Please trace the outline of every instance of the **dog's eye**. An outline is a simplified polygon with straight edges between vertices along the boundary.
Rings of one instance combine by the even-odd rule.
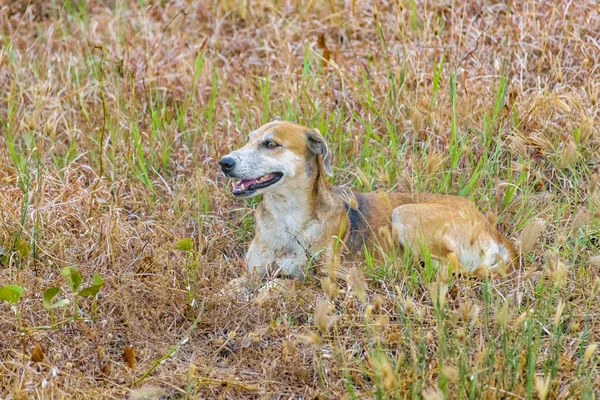
[[[263,142],[264,147],[271,149],[281,146],[279,144],[271,140],[270,140]]]

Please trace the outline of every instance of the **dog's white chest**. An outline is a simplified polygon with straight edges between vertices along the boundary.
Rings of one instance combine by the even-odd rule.
[[[249,271],[260,275],[282,273],[291,277],[302,278],[307,262],[312,256],[313,244],[322,232],[322,225],[316,220],[306,220],[307,213],[300,209],[288,209],[282,210],[270,209],[268,218],[257,219],[257,234],[248,251],[246,259]]]

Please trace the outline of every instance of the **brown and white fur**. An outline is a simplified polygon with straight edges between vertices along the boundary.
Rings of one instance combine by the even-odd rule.
[[[246,268],[250,276],[262,278],[281,275],[297,279],[306,278],[306,265],[315,258],[327,263],[337,240],[341,240],[342,253],[345,258],[354,259],[364,254],[363,245],[384,251],[395,244],[419,257],[426,246],[434,259],[448,259],[451,253],[455,254],[463,268],[471,271],[481,265],[491,269],[510,265],[517,256],[512,244],[499,234],[472,202],[462,197],[438,194],[382,193],[354,193],[349,190],[331,186],[325,175],[331,175],[331,153],[325,140],[318,130],[287,122],[275,120],[250,133],[248,144],[219,160],[221,167],[226,176],[240,180],[233,187],[234,195],[247,197],[262,194],[263,198],[256,212],[256,233],[246,255]]]

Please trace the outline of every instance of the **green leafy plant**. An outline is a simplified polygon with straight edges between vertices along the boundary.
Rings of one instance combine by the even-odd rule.
[[[93,297],[92,310],[92,318],[95,319],[96,317],[96,311],[97,301],[96,296],[101,288],[104,284],[103,280],[98,273],[94,273],[92,280],[92,284],[78,292],[76,296],[87,297]]]
[[[76,267],[65,267],[61,270],[61,274],[69,284],[74,294],[73,299],[73,319],[79,319],[78,314],[77,297],[93,297],[92,310],[92,318],[96,318],[96,309],[97,303],[96,296],[101,288],[105,283],[98,273],[94,273],[92,280],[92,284],[80,290],[79,289],[83,280],[81,273]]]
[[[81,284],[82,280],[82,276],[78,269],[74,267],[65,267],[61,270],[61,274],[66,280],[69,284],[74,294],[73,299],[73,318],[78,320],[77,295],[77,291]]]
[[[5,301],[15,306],[14,310],[18,325],[21,326],[20,321],[18,310],[16,306],[20,299],[24,291],[22,287],[17,285],[7,285],[0,288],[0,300]]]
[[[17,236],[12,243],[7,247],[0,246],[0,265],[5,266],[9,264],[11,257],[16,256],[16,260],[20,262],[24,260],[28,255],[30,251],[30,247],[28,243],[24,240]]]
[[[190,238],[185,238],[176,242],[174,248],[175,250],[184,251],[188,252],[192,250],[193,242],[194,241]]]
[[[7,285],[0,288],[0,299],[9,303],[16,305],[20,299],[23,293],[23,288],[17,285]]]
[[[47,289],[43,292],[42,297],[43,307],[50,312],[50,316],[51,324],[51,328],[54,329],[55,325],[54,315],[53,310],[57,308],[63,307],[69,304],[69,300],[65,299],[58,301],[54,303],[52,302],[60,290],[58,287],[52,287]]]
[[[190,265],[189,261],[189,257],[193,252],[193,238],[186,238],[180,240],[175,243],[174,249],[177,251],[185,251],[185,268],[184,273],[186,289],[188,296],[188,301],[191,306],[194,302],[197,284],[196,264],[195,262]],[[190,280],[190,275],[193,277]]]

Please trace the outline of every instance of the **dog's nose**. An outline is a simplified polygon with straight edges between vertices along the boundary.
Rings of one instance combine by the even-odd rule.
[[[228,173],[232,171],[234,169],[235,165],[235,160],[231,157],[225,156],[227,157],[223,157],[219,162],[219,166],[220,165],[222,170],[224,173]]]

